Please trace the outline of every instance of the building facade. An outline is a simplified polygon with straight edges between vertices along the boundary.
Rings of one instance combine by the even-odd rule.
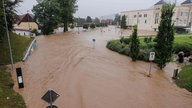
[[[121,16],[125,15],[126,17],[126,22],[128,27],[132,27],[137,24],[138,25],[138,29],[143,30],[152,30],[157,31],[158,29],[159,24],[161,19],[161,9],[163,4],[167,4],[166,3],[164,0],[161,0],[156,3],[153,7],[149,9],[137,10],[129,11],[125,11],[120,13]],[[192,32],[191,21],[192,23],[192,0],[186,0],[178,6],[177,5],[174,9],[174,14],[172,19],[175,26],[175,28],[184,29],[189,31]]]
[[[27,13],[27,14],[17,16],[17,18],[14,18],[17,20],[17,24],[14,24],[14,31],[13,32],[19,35],[26,36],[31,36],[35,34],[31,33],[31,31],[35,29],[38,30],[38,24],[37,23],[33,21],[33,19],[32,15],[31,15]]]

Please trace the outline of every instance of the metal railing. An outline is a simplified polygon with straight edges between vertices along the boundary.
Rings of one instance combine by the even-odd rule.
[[[36,48],[37,44],[36,39],[34,39],[31,43],[23,59],[21,60],[24,62],[27,60],[33,50]]]

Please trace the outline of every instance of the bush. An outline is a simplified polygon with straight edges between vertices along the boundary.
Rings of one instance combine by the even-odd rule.
[[[84,29],[88,29],[89,27],[89,25],[88,24],[84,24],[83,27]]]
[[[91,24],[90,27],[90,28],[94,29],[96,27],[95,24]]]
[[[184,88],[191,92],[192,92],[192,76],[191,72],[192,68],[192,65],[188,65],[190,66],[184,66],[181,71],[181,73],[180,71],[178,76],[179,78],[176,82],[176,83],[179,87]]]
[[[180,44],[176,43],[173,45],[173,51],[176,55],[177,54],[181,51],[183,51],[185,55],[186,56],[190,56],[190,52],[192,51],[192,45],[188,43],[184,43]]]
[[[129,56],[130,56],[130,46],[126,44],[123,44],[119,41],[121,40],[121,42],[123,38],[120,39],[120,40],[116,40],[108,41],[107,45],[107,49],[108,48],[113,51],[115,51],[121,54],[123,54]],[[149,44],[149,46],[147,44],[143,44],[143,45],[140,46],[142,47],[140,52],[139,53],[138,59],[141,60],[145,61],[149,61],[149,54],[150,52],[154,52],[154,48],[147,48],[150,46],[150,47],[155,44]],[[130,38],[125,38],[128,39]]]
[[[96,27],[100,27],[101,26],[100,22],[99,24],[96,24]]]
[[[72,23],[70,26],[70,29],[74,29],[74,25]]]
[[[145,43],[149,43],[152,42],[152,37],[151,36],[149,37],[145,37],[144,40]]]
[[[121,37],[120,42],[121,43],[129,45],[129,44],[131,40],[132,39],[128,38]]]

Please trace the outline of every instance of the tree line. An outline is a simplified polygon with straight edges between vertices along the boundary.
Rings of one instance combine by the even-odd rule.
[[[64,32],[68,31],[68,28],[69,24],[74,22],[74,18],[73,15],[77,10],[78,6],[76,4],[77,1],[75,0],[37,0],[38,4],[33,7],[32,11],[35,15],[35,18],[38,23],[39,23],[41,31],[45,35],[51,34],[56,27],[60,24],[64,26]]]
[[[22,0],[4,0],[4,4],[3,2],[2,0],[1,0],[0,7],[0,41],[2,41],[5,36],[6,30],[4,15],[4,11],[3,6],[4,5],[5,9],[5,11],[6,15],[5,13],[7,20],[8,30],[11,31],[12,31],[13,27],[13,25],[15,22],[15,18],[14,18],[16,14],[15,15],[16,11],[15,6],[16,8],[21,1],[22,3]]]

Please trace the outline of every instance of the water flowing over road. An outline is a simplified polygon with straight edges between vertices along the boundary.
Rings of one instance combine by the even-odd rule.
[[[84,32],[83,31],[79,34],[73,31],[71,32],[48,36],[44,36],[37,37],[38,46],[25,63],[19,63],[15,65],[18,67],[22,67],[23,71],[24,82],[25,88],[19,90],[16,84],[14,88],[24,97],[27,107],[28,108],[44,108],[49,105],[41,99],[45,92],[51,88],[53,90],[57,92],[61,96],[53,103],[60,108],[191,108],[192,104],[192,94],[183,89],[179,88],[172,82],[171,77],[174,69],[176,65],[171,63],[162,71],[158,70],[154,63],[152,66],[152,74],[151,78],[146,76],[149,69],[149,63],[140,61],[134,62],[128,57],[109,50],[105,47],[108,40],[119,38],[119,31],[113,27],[104,28],[105,32],[100,32],[100,29],[96,30],[91,30]],[[92,38],[96,39],[95,48],[93,48]],[[16,76],[14,71],[13,76],[17,85]]]

